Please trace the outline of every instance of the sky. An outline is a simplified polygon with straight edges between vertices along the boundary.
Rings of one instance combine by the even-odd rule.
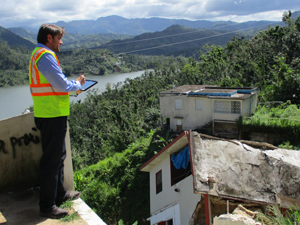
[[[104,0],[24,0],[0,0],[0,26],[5,28],[25,26],[38,27],[44,23],[52,23],[60,21],[68,22],[74,20],[95,20],[100,17],[104,17],[112,15],[117,15],[128,19],[157,17],[173,19],[204,20],[216,21],[220,20],[240,22],[259,20],[280,21],[284,11],[291,10],[292,12],[300,10],[300,4],[299,0]]]

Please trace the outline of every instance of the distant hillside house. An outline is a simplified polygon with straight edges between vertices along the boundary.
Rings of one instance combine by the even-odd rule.
[[[191,129],[192,130],[202,129],[207,125],[211,123],[212,131],[214,135],[225,133],[238,133],[236,126],[236,122],[240,116],[250,116],[256,109],[258,102],[258,97],[257,95],[259,92],[257,88],[226,88],[210,85],[184,85],[173,89],[161,92],[160,95],[160,108],[164,126],[167,126],[171,131],[178,132]]]

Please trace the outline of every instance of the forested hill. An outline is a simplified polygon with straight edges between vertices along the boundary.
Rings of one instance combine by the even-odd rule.
[[[35,45],[35,44],[28,40],[27,40],[20,36],[0,26],[0,42],[7,42],[9,46],[13,47],[24,48],[28,49],[28,50],[32,49],[30,50],[34,49]]]
[[[188,57],[193,56],[196,58],[198,57],[198,52],[205,44],[212,45],[224,45],[229,42],[231,38],[237,35],[239,33],[233,32],[212,30],[208,29],[194,29],[185,27],[178,25],[174,25],[160,32],[149,33],[145,33],[137,36],[133,38],[124,40],[114,40],[108,43],[101,46],[101,48],[108,49],[114,53],[132,53],[144,55],[172,55],[176,56],[181,55]],[[251,37],[255,34],[245,32],[240,34],[245,35],[247,39]]]
[[[67,33],[63,38],[63,44],[61,47],[62,50],[80,48],[80,47],[91,48],[99,46],[108,42],[112,40],[117,39],[121,40],[130,38],[132,37],[128,35],[111,33],[107,34],[75,34],[67,32]],[[35,44],[36,44],[37,40],[36,41],[37,34],[35,33],[30,32],[27,30],[23,28],[19,27],[14,27],[16,28],[8,28],[8,30],[30,41]],[[10,47],[11,46],[13,45],[9,43]],[[4,39],[2,40],[6,41],[8,40]]]
[[[78,48],[69,50],[61,51],[57,54],[63,71],[66,76],[77,75],[80,73],[87,75],[93,75],[97,76],[102,75],[106,75],[114,73],[124,73],[148,69],[152,68],[159,64],[170,65],[174,58],[174,57],[139,56],[137,55],[116,55],[105,49],[92,49]],[[0,42],[0,87],[16,86],[17,85],[28,84],[28,70],[29,62],[32,50],[28,50],[20,47],[12,48],[5,42]],[[186,60],[182,57],[178,59],[183,62]]]

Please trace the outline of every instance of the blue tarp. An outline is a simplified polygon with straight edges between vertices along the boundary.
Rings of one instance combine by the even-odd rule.
[[[187,146],[182,150],[181,150],[176,156],[174,152],[171,157],[171,160],[176,169],[180,169],[181,167],[185,169],[186,169],[188,165],[190,160],[189,147]]]

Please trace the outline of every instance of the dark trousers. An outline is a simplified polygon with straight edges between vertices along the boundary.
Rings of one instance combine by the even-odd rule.
[[[64,180],[64,162],[66,155],[65,139],[67,128],[67,117],[45,118],[39,118],[35,117],[35,122],[36,126],[41,132],[41,139],[43,154],[40,161],[40,210],[43,211],[49,210],[56,206],[56,202],[62,200],[66,192],[63,184]]]

